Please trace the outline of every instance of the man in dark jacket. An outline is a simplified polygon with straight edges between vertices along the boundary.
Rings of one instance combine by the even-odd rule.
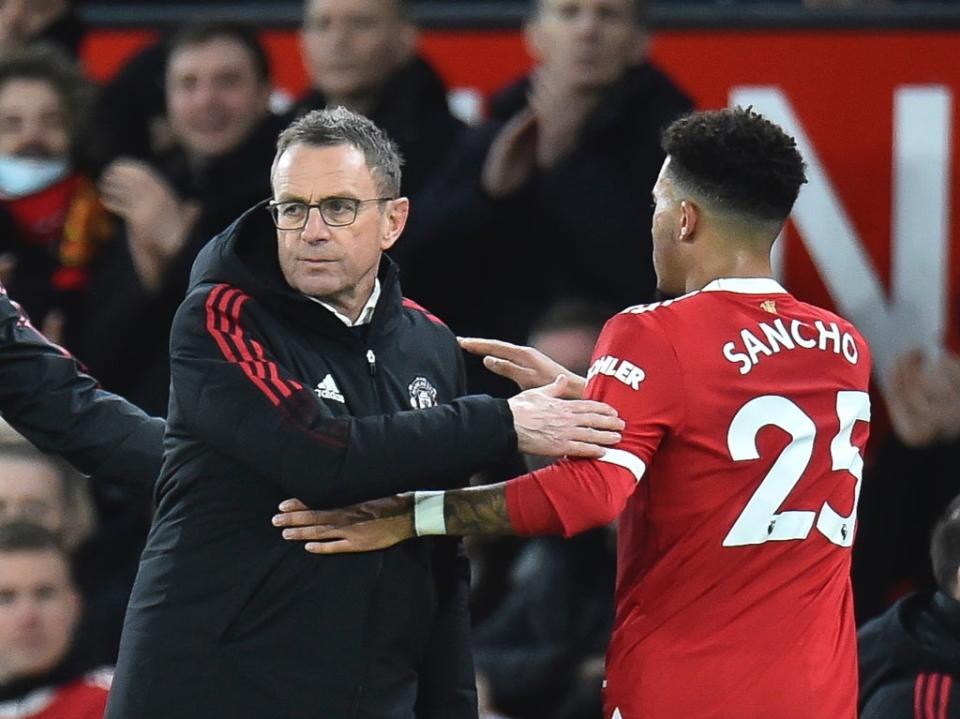
[[[450,112],[445,84],[427,61],[416,53],[417,31],[411,19],[406,0],[307,0],[305,8],[302,42],[304,59],[313,86],[297,107],[297,113],[341,105],[369,117],[395,141],[404,159],[402,190],[405,195],[415,195],[450,151],[463,126]]]
[[[438,172],[420,196],[406,240],[393,255],[405,269],[406,290],[443,315],[458,334],[525,341],[533,321],[561,296],[574,296],[619,307],[652,300],[655,288],[650,231],[652,210],[647,198],[664,158],[659,145],[661,129],[692,107],[689,99],[658,69],[644,60],[647,37],[638,0],[536,0],[525,37],[537,64],[533,73],[501,92],[492,102],[492,120],[466,136],[449,164]],[[455,267],[470,267],[470,273],[453,272]],[[470,378],[486,383],[486,375]]]
[[[401,296],[395,265],[381,254],[401,235],[410,203],[399,194],[401,165],[395,147],[371,121],[342,108],[309,113],[281,133],[272,175],[274,201],[250,210],[204,249],[194,266],[191,288],[174,321],[171,344],[172,392],[165,462],[157,492],[158,507],[128,611],[107,717],[144,719],[209,717],[414,719],[477,716],[467,608],[468,570],[457,541],[412,542],[393,550],[347,559],[320,560],[281,538],[269,519],[281,501],[294,496],[314,506],[336,506],[404,489],[453,486],[487,463],[518,449],[537,454],[598,454],[623,426],[604,405],[562,402],[563,379],[547,390],[522,393],[508,402],[483,396],[463,397],[462,363],[455,337],[434,315]]]
[[[960,554],[960,496],[952,501],[934,529],[931,544],[931,557],[939,590],[933,594],[914,594],[900,600],[884,614],[863,626],[858,635],[860,654],[860,709],[862,719],[960,719]]]

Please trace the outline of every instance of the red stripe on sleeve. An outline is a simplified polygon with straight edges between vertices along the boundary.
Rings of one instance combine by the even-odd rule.
[[[941,675],[937,674],[930,674],[928,680],[925,693],[925,711],[924,715],[925,719],[936,719],[935,708],[938,688],[940,683]]]
[[[250,297],[243,294],[234,305],[230,313],[233,329],[231,335],[245,360],[255,365],[261,378],[269,379],[274,388],[285,398],[291,395],[292,391],[280,377],[275,363],[265,358],[262,348],[255,341],[251,341],[255,347],[255,351],[259,350],[258,355],[261,361],[256,361],[246,345],[247,341],[244,335],[242,326],[240,322],[240,314],[243,305]]]
[[[447,325],[439,318],[431,312],[414,301],[407,298],[403,298],[402,305],[403,307],[421,312],[433,323],[446,327]]]
[[[948,711],[950,696],[952,685],[952,677],[948,675],[943,675],[941,684],[939,704],[938,719],[948,719]]]
[[[926,675],[921,673],[916,678],[914,690],[914,719],[923,719],[922,714],[922,702],[923,690]]]
[[[274,405],[280,405],[280,399],[263,381],[253,370],[249,362],[240,362],[227,341],[225,332],[229,327],[225,315],[221,314],[226,306],[237,291],[233,290],[225,291],[228,285],[218,285],[211,293],[206,303],[206,326],[208,331],[214,339],[226,360],[233,364],[238,364],[251,381],[263,392]]]

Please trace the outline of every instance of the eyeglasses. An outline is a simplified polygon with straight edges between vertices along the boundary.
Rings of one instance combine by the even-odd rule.
[[[307,203],[300,201],[270,201],[267,206],[276,227],[282,230],[299,230],[304,228],[307,224],[309,213],[312,208],[317,208],[324,223],[331,227],[342,227],[352,225],[355,221],[362,204],[373,202],[383,202],[395,199],[387,197],[361,200],[347,197],[328,197],[317,203]]]

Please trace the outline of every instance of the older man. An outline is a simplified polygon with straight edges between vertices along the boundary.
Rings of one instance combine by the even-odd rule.
[[[382,253],[399,239],[408,214],[409,200],[399,196],[400,160],[393,144],[371,121],[342,108],[309,113],[281,133],[272,172],[273,200],[248,212],[205,248],[194,267],[192,287],[175,320],[171,345],[172,387],[168,451],[158,489],[158,509],[128,611],[108,717],[355,717],[400,719],[477,716],[466,601],[468,571],[456,540],[418,542],[362,558],[317,560],[279,537],[268,518],[287,495],[321,506],[333,506],[404,488],[454,486],[480,467],[515,450],[544,454],[600,454],[598,445],[614,441],[623,425],[604,404],[557,399],[566,389],[563,379],[548,390],[523,393],[508,402],[481,396],[463,397],[462,362],[454,336],[435,316],[401,295],[396,268]]]

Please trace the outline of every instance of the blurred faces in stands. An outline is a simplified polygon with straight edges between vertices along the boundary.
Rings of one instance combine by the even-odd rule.
[[[302,40],[304,58],[313,86],[327,97],[330,106],[343,105],[355,111],[369,112],[384,82],[399,67],[414,56],[417,36],[416,30],[407,17],[399,0],[308,0],[306,4]]]
[[[175,137],[192,161],[200,163],[235,149],[268,114],[270,83],[266,59],[236,35],[212,35],[192,38],[186,34],[176,42],[170,53],[166,74],[167,113],[170,127]]]
[[[0,524],[16,521],[23,521],[37,524],[56,534],[65,547],[72,549],[76,547],[92,533],[95,524],[93,505],[82,476],[58,458],[41,453],[23,440],[18,440],[11,443],[0,442]]]
[[[71,577],[68,559],[63,549],[58,546],[56,536],[38,525],[18,522],[0,527],[0,684],[8,684],[16,680],[41,676],[59,664],[67,654],[80,616],[81,599]]]
[[[69,12],[71,3],[67,0],[0,0],[0,48],[5,49],[19,45],[41,34],[51,25]]]
[[[526,38],[529,51],[543,71],[566,80],[572,86],[589,91],[605,87],[617,81],[629,67],[640,63],[644,57],[646,46],[646,35],[642,25],[641,6],[637,0],[538,0],[532,17],[526,28]]]

